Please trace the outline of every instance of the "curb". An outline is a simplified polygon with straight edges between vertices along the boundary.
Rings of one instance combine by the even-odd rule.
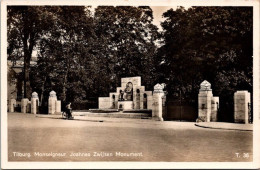
[[[230,130],[244,131],[254,131],[250,129],[242,129],[232,128],[228,128],[214,127],[200,125],[196,123],[194,125],[198,127],[212,129],[217,129]]]

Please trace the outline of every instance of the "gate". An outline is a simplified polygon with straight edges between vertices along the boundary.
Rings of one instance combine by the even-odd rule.
[[[166,107],[165,109],[166,111],[163,118],[165,119],[163,120],[171,120],[186,121],[190,121],[195,122],[198,117],[197,101],[196,103],[196,101],[190,102],[192,101],[173,99],[169,99],[171,100],[166,101]]]

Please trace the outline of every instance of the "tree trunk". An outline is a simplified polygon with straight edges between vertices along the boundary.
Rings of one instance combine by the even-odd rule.
[[[41,90],[40,101],[41,106],[43,102],[43,97],[45,88],[46,78],[47,80],[46,76],[45,76],[42,86]]]
[[[29,98],[31,96],[32,90],[30,84],[30,80],[29,76],[30,70],[30,61],[31,57],[29,52],[25,49],[24,50],[24,98]]]
[[[32,16],[29,16],[29,11],[27,11],[22,14],[23,20],[23,27],[24,27],[22,39],[23,43],[24,59],[24,98],[28,98],[31,96],[32,90],[30,84],[30,76],[29,78],[30,70],[30,62],[32,54],[32,51],[35,43],[34,36],[35,38],[35,34],[33,30],[33,24],[35,24],[28,19]]]
[[[62,98],[63,102],[66,102],[66,88],[67,80],[67,76],[68,72],[66,72],[64,78],[63,87],[62,94],[63,100]]]

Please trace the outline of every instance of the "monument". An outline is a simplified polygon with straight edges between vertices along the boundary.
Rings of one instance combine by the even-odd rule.
[[[144,86],[141,85],[141,77],[137,76],[139,77],[133,77],[121,78],[121,86],[116,88],[116,92],[111,92],[108,97],[99,97],[99,109],[117,109],[121,110],[138,109],[152,109],[153,100],[153,96],[152,91],[146,91]]]

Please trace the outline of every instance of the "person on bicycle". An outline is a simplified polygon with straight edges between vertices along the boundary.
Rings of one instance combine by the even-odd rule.
[[[71,103],[70,102],[66,105],[66,109],[67,119],[72,119],[73,117],[72,116],[72,112]]]

